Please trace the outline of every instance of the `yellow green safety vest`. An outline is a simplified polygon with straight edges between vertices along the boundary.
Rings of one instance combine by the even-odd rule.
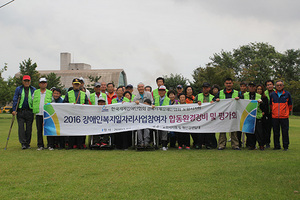
[[[32,95],[31,94],[31,90],[29,86],[28,97],[28,104],[30,109],[32,109],[33,105]],[[19,102],[19,108],[22,108],[22,106],[24,102],[25,96],[25,92],[24,87],[21,94],[20,104]]]
[[[158,88],[154,90],[153,91],[153,96],[154,100],[158,95],[159,97]],[[166,89],[166,93],[165,96],[167,96],[168,90],[169,89]]]
[[[92,105],[97,105],[99,103],[97,101],[97,104],[96,104],[95,100],[96,102],[96,93],[95,92],[91,94],[90,95],[90,100],[92,104]],[[101,92],[101,96],[106,100],[107,98],[106,94]]]
[[[75,95],[75,91],[73,90],[72,90],[68,92],[68,97],[69,103],[76,103]],[[80,104],[85,104],[85,92],[81,91],[80,92]]]
[[[39,113],[40,98],[41,94],[39,93],[41,93],[40,89],[36,89],[38,90],[35,90],[34,94],[33,103],[33,113]],[[52,101],[52,91],[51,91],[47,89],[46,88],[46,93],[45,97],[44,104],[51,103]]]
[[[198,95],[197,101],[198,100],[199,102],[200,100],[202,104],[204,99],[204,95],[205,94],[201,93],[199,94]],[[209,102],[211,102],[214,97],[213,95],[209,94]]]
[[[220,99],[226,99],[226,94],[225,96],[224,90],[221,90],[219,96]],[[238,97],[238,91],[234,90],[233,89],[232,98]]]
[[[165,106],[170,104],[170,99],[166,96],[165,96],[164,100],[161,106]],[[157,96],[155,99],[155,106],[160,106],[160,96]]]
[[[117,98],[113,98],[115,99],[112,99],[112,104],[114,104],[118,103]],[[130,102],[131,101],[127,98],[125,97],[124,96],[122,101],[126,102]]]
[[[261,119],[263,115],[262,116],[262,111],[259,106],[259,103],[257,109],[257,113],[256,117],[257,119]],[[245,93],[244,94],[244,99],[250,100],[250,95],[249,94],[251,93],[247,92]],[[257,93],[255,95],[255,100],[257,100],[261,99],[261,95]]]

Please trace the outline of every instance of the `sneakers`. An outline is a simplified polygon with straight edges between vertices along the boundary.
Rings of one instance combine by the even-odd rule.
[[[186,146],[186,149],[189,150],[190,150],[190,147]]]
[[[255,146],[251,146],[253,147],[249,147],[248,150],[255,150]]]
[[[43,147],[38,147],[37,151],[40,151],[44,149]]]
[[[100,143],[100,147],[108,146],[107,145],[107,144],[102,142]]]
[[[237,147],[235,148],[233,149],[235,150],[242,150],[238,147]]]
[[[167,147],[162,147],[163,152],[164,151],[167,151]]]
[[[264,146],[260,146],[260,150],[262,151],[266,148]]]
[[[179,145],[178,150],[182,150],[182,147],[180,146]]]
[[[288,151],[288,148],[284,148],[284,151]]]
[[[224,150],[224,148],[220,147],[219,146],[218,150]]]
[[[48,151],[49,150],[51,151],[55,149],[51,147],[48,147]]]
[[[24,150],[27,149],[26,145],[22,145],[22,149]]]

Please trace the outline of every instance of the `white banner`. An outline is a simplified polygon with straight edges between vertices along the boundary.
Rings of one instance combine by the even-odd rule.
[[[255,122],[257,106],[257,101],[244,100],[226,99],[219,102],[210,103],[206,103],[200,106],[197,104],[187,104],[156,107],[153,109],[149,106],[143,104],[137,105],[134,103],[115,104],[102,106],[94,105],[84,105],[64,103],[52,103],[44,106],[44,135],[49,136],[68,136],[91,135],[114,133],[149,128],[159,130],[192,133],[204,133],[227,132],[239,131],[253,133],[255,128]]]

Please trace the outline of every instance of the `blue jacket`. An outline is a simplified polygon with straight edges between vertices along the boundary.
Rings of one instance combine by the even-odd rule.
[[[13,111],[16,111],[17,101],[18,103],[18,98],[21,97],[22,91],[24,87],[23,84],[22,86],[18,86],[15,91],[15,93],[13,99]],[[33,94],[36,89],[37,88],[32,87],[34,86],[29,86],[29,87],[31,91],[32,96]],[[25,102],[26,100],[28,106],[28,99],[25,98],[24,102]],[[26,106],[26,103],[24,103],[23,102],[23,107]]]

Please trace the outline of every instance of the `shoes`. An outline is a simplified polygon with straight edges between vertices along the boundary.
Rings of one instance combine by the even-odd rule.
[[[224,148],[220,147],[219,146],[218,150],[224,150]]]
[[[81,144],[83,145],[80,145],[80,149],[87,149],[86,145],[85,144]]]
[[[182,147],[180,146],[179,145],[178,150],[182,150]]]
[[[38,147],[37,151],[40,151],[44,149],[43,147]]]
[[[228,142],[231,142],[231,138],[229,138]]]
[[[213,148],[209,146],[206,146],[206,150],[207,149],[209,150]]]
[[[195,149],[201,149],[201,148],[198,144],[197,146],[196,144]]]
[[[233,149],[235,150],[242,150],[238,147],[237,147],[235,148]]]
[[[77,145],[73,145],[73,149],[77,149],[79,147]]]
[[[189,150],[190,150],[190,147],[186,146],[186,149]]]
[[[284,151],[288,151],[288,148],[284,148]]]
[[[167,151],[167,147],[162,147],[163,152],[164,151]]]
[[[280,150],[282,148],[280,147],[274,147],[273,150]]]
[[[255,150],[255,146],[252,146],[251,148],[251,146],[247,149],[250,150]]]
[[[262,151],[266,148],[264,146],[260,146],[260,150]]]
[[[24,150],[27,149],[26,145],[22,145],[22,149]]]
[[[48,146],[48,150],[53,151],[54,149],[55,148],[49,147]]]
[[[270,148],[270,144],[266,144],[266,148]]]

